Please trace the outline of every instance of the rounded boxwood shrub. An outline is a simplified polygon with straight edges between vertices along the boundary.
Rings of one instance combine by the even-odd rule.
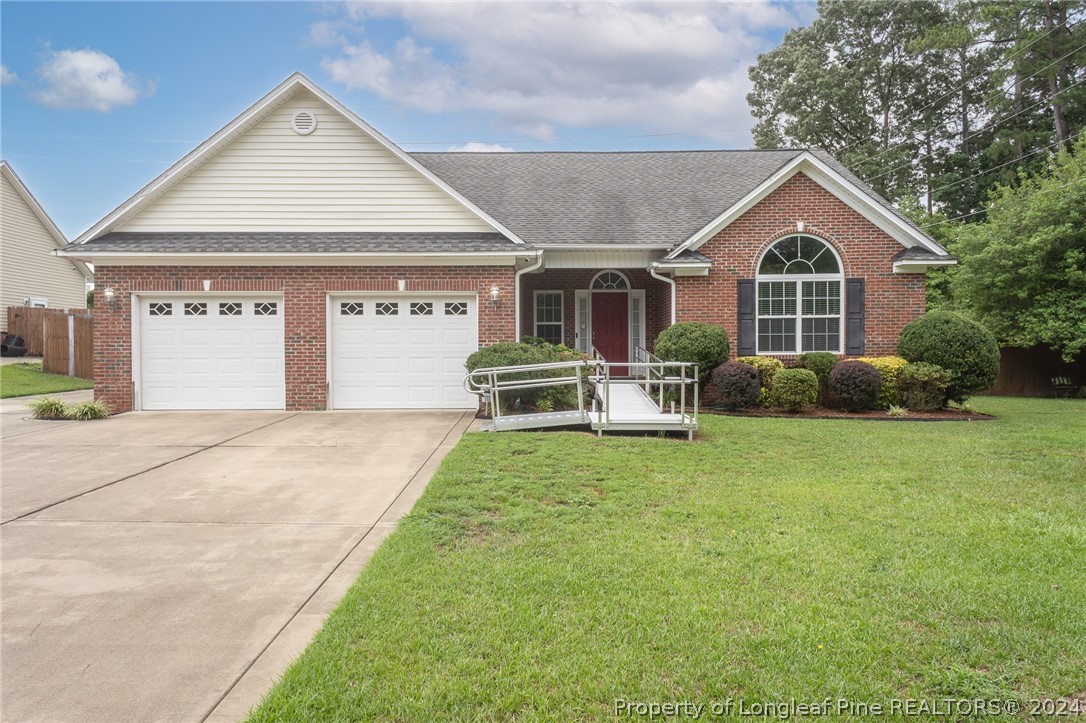
[[[819,404],[826,405],[829,401],[829,395],[827,391],[827,380],[830,371],[839,360],[836,354],[829,352],[807,352],[796,357],[795,367],[808,369],[814,372],[819,382]]]
[[[800,411],[816,402],[818,395],[818,380],[814,372],[807,369],[790,368],[783,369],[776,374],[773,381],[773,385],[768,391],[768,404],[773,407],[779,407],[792,412]]]
[[[899,380],[899,395],[901,403],[905,408],[915,411],[935,411],[943,408],[946,402],[947,376],[944,370],[937,365],[923,362],[909,363],[902,369]]]
[[[866,411],[876,409],[883,383],[882,374],[871,365],[861,361],[851,360],[840,362],[833,367],[827,379],[827,388],[841,406],[848,411]]]
[[[726,362],[713,370],[711,377],[712,383],[717,387],[719,404],[726,409],[734,410],[750,408],[758,404],[761,394],[760,374],[757,369],[747,364],[735,362]]]
[[[941,366],[947,374],[947,399],[962,402],[971,394],[991,387],[998,377],[1000,356],[997,342],[994,336],[987,328],[958,314],[942,311],[935,311],[924,315],[906,325],[899,336],[899,355],[909,362],[925,362]]]
[[[836,354],[829,352],[808,352],[800,355],[796,358],[795,367],[808,369],[815,373],[820,382],[824,384],[832,368],[840,360]]]
[[[772,387],[774,378],[777,373],[785,367],[780,360],[771,357],[759,356],[744,356],[736,359],[737,362],[747,364],[754,367],[759,371],[763,389],[768,389]]]
[[[703,385],[716,367],[727,361],[730,354],[730,344],[727,332],[721,326],[700,322],[684,322],[673,325],[661,332],[656,338],[654,346],[654,353],[666,361],[690,362],[699,364],[699,380]]]
[[[583,360],[584,354],[564,346],[545,343],[517,342],[501,342],[484,347],[470,355],[464,363],[468,371],[487,368]],[[534,410],[543,411],[577,409],[578,403],[575,384],[533,389],[507,390],[501,393],[499,401],[504,411],[523,411]],[[550,371],[502,374],[501,380],[506,381],[571,376],[570,369],[560,369]]]
[[[885,357],[861,357],[856,360],[869,364],[879,371],[883,379],[882,388],[879,395],[878,408],[885,409],[900,403],[899,392],[899,381],[901,370],[909,363],[901,357],[895,356],[887,356]]]

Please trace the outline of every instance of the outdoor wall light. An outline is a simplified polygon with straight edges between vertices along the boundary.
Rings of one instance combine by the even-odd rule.
[[[496,285],[490,287],[490,304],[493,306],[497,306],[499,303],[500,288]]]
[[[110,309],[112,310],[116,308],[116,295],[115,290],[111,287],[106,287],[103,291],[103,297]]]

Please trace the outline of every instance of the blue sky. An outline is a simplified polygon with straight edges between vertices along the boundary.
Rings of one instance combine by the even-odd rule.
[[[297,69],[408,150],[591,150],[749,147],[752,121],[746,106],[747,68],[759,52],[775,47],[787,29],[810,22],[815,11],[812,3],[381,3],[306,2],[55,3],[5,1],[0,6],[0,61],[4,66],[0,97],[0,150],[65,233],[72,239]]]

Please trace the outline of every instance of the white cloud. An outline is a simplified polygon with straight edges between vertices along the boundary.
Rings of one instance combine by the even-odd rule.
[[[451,146],[447,150],[451,152],[491,153],[500,152],[515,152],[515,149],[498,144],[473,141],[464,144]]]
[[[4,65],[0,64],[0,85],[7,85],[18,81],[18,77],[16,73],[12,72]]]
[[[37,71],[44,85],[34,93],[34,98],[40,103],[48,107],[65,110],[92,110],[106,113],[116,107],[131,105],[142,95],[148,95],[154,91],[153,85],[143,83],[134,75],[121,69],[116,60],[102,52],[90,49],[50,51]]]
[[[553,138],[556,126],[630,126],[665,131],[710,131],[739,128],[736,133],[711,137],[739,144],[749,141],[749,129],[753,124],[744,98],[750,87],[746,69],[769,44],[760,33],[801,24],[788,6],[766,3],[657,3],[653,4],[577,3],[352,3],[343,5],[338,20],[330,21],[339,40],[336,52],[323,60],[323,67],[335,81],[353,89],[363,89],[402,106],[431,112],[482,111],[496,115],[504,127],[541,139]],[[377,49],[365,35],[366,21],[391,17],[403,20],[409,32],[388,51]]]

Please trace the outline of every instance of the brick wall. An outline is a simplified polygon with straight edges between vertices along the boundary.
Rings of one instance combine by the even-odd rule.
[[[697,250],[714,261],[707,277],[678,277],[677,282],[677,321],[702,321],[721,325],[729,332],[734,354],[737,344],[737,280],[754,278],[761,253],[779,238],[796,233],[797,221],[805,222],[804,232],[818,237],[832,244],[843,260],[845,277],[862,277],[866,279],[865,355],[896,354],[898,334],[905,324],[925,312],[925,274],[893,274],[892,257],[903,249],[901,245],[803,173],[794,176]]]
[[[576,323],[576,290],[587,290],[592,280],[601,269],[549,269],[543,272],[526,274],[521,277],[521,330],[523,335],[534,335],[534,290],[563,291],[564,343],[571,348],[575,347]],[[658,333],[670,323],[670,286],[654,278],[644,269],[618,269],[629,279],[632,289],[645,289],[646,343],[651,351],[653,341]]]
[[[152,267],[96,266],[95,331],[95,395],[107,401],[116,412],[132,410],[132,293],[158,291],[203,293],[202,280],[212,280],[212,293],[239,291],[263,291],[284,295],[286,405],[288,410],[317,410],[326,409],[326,293],[344,291],[396,291],[399,277],[406,277],[406,292],[438,291],[479,293],[481,300],[479,307],[479,341],[481,345],[514,339],[513,268],[488,266],[412,267]],[[497,308],[485,301],[494,284],[503,292]],[[102,290],[112,286],[116,296],[113,310],[102,297]]]

